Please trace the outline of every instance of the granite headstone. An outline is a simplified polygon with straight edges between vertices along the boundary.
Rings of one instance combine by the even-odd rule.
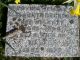
[[[20,28],[22,32],[16,32],[16,34],[12,35],[10,35],[10,36],[6,38],[6,40],[15,50],[15,51],[9,46],[6,44],[5,49],[5,55],[8,56],[16,56],[33,57],[79,57],[79,39],[78,18],[77,16],[71,16],[69,11],[71,7],[72,6],[52,5],[43,5],[39,4],[41,5],[35,4],[18,4],[20,5],[13,4],[9,4],[9,7],[13,9],[12,11],[10,8],[9,10],[8,8],[7,21],[7,25],[6,32],[7,32],[13,29],[17,26],[19,25]],[[14,11],[13,10],[16,10]]]

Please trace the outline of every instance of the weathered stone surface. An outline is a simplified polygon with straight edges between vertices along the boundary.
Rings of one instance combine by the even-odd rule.
[[[19,56],[34,57],[32,56],[39,57],[78,57],[79,55],[79,36],[78,32],[79,34],[78,23],[78,17],[74,16],[72,16],[69,14],[70,6],[67,7],[59,5],[60,6],[52,5],[42,5],[30,4],[32,5],[26,4],[17,5],[13,4],[8,5],[13,9],[17,11],[19,14],[17,14],[13,11],[9,9],[8,10],[7,28],[6,32],[10,30],[19,25],[20,27],[20,31],[21,29],[22,33],[15,33],[17,34],[10,37],[7,37],[6,40],[15,50],[15,52],[7,45],[6,44],[5,51],[5,55],[8,56]],[[20,14],[22,15],[20,17],[19,13]]]

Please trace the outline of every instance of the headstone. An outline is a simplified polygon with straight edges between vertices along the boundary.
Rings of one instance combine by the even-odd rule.
[[[16,50],[14,51],[10,46],[6,45],[5,50],[5,55],[8,56],[17,56],[34,57],[79,57],[79,31],[78,26],[79,28],[78,23],[78,17],[74,16],[71,16],[69,12],[71,6],[67,6],[57,5],[59,6],[53,5],[46,5],[30,4],[22,4],[18,5],[14,4],[9,4],[9,7],[13,9],[14,10],[8,9],[8,13],[7,17],[8,17],[7,21],[7,25],[6,32],[7,32],[13,29],[17,26],[19,26],[19,30],[21,31],[16,30],[15,34],[8,34],[11,35],[6,37],[6,41]],[[16,12],[12,11],[15,10]]]

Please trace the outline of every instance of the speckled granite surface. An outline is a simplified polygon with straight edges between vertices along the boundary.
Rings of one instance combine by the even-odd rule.
[[[26,4],[17,5],[13,4],[8,5],[13,9],[16,10],[19,14],[17,14],[13,11],[9,9],[8,8],[8,13],[7,17],[8,17],[7,21],[7,25],[6,32],[12,29],[14,29],[14,26],[20,25],[20,26],[23,31],[22,33],[17,32],[16,34],[10,37],[8,37],[7,36],[6,41],[9,41],[7,42],[11,44],[10,45],[15,49],[15,52],[7,45],[6,44],[5,51],[5,55],[8,56],[17,56],[34,57],[78,57],[79,55],[79,38],[78,21],[78,17],[74,16],[72,16],[69,14],[70,6],[67,6],[69,7],[58,5],[60,6],[52,5],[42,5],[30,4],[32,5]],[[22,15],[20,17],[19,13],[20,14]],[[16,52],[16,54],[14,53]]]

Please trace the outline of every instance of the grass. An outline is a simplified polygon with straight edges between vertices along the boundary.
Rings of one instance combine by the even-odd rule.
[[[12,3],[10,4],[14,4],[14,0],[8,0],[10,1],[7,0],[3,1],[5,0],[0,0],[0,60],[80,60],[80,56],[79,58],[75,57],[74,58],[72,57],[61,57],[63,58],[53,57],[54,58],[50,57],[51,58],[45,57],[32,57],[28,58],[24,57],[5,57],[4,55],[5,47],[5,43],[7,43],[9,45],[6,41],[2,39],[3,35],[4,37],[6,33],[6,29],[7,15],[7,9],[9,8],[8,5],[8,4]],[[21,4],[46,4],[57,5],[61,5],[63,1],[64,2],[66,0],[21,0]],[[10,8],[12,10],[17,13],[16,11]],[[73,3],[69,4],[72,5],[73,5]],[[66,3],[65,5],[67,5]],[[1,4],[1,2],[2,2],[2,3]]]

